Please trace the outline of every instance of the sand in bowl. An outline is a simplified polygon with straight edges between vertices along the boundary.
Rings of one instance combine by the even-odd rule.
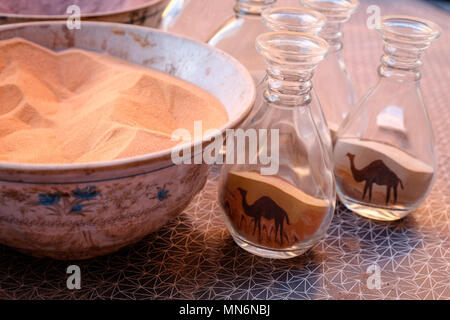
[[[395,220],[395,210],[402,211],[410,211],[425,197],[432,182],[434,171],[431,166],[392,146],[379,142],[349,138],[337,140],[334,151],[335,175],[340,198],[349,205],[354,204],[356,211],[360,207],[365,205],[375,208],[379,207],[381,215],[392,215],[391,219],[387,216],[379,218],[385,220]],[[375,215],[370,218],[377,218]],[[367,212],[372,211],[368,208]]]
[[[201,88],[170,75],[124,61],[108,55],[73,49],[57,53],[22,39],[0,40],[0,161],[6,162],[36,164],[65,164],[104,161],[142,155],[171,148],[179,142],[171,140],[172,131],[182,127],[193,133],[194,121],[203,120],[203,130],[222,127],[228,120],[227,112],[219,100]]]
[[[278,249],[290,248],[299,242],[313,238],[320,228],[329,208],[329,202],[312,196],[305,193],[288,182],[275,176],[265,176],[253,171],[242,171],[236,172],[232,171],[228,173],[224,191],[221,196],[222,205],[232,224],[233,229],[246,239],[257,245]]]

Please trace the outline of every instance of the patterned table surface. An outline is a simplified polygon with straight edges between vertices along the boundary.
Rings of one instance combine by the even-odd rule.
[[[376,80],[375,70],[381,51],[381,42],[376,32],[367,30],[365,23],[367,5],[380,4],[382,14],[400,13],[414,15],[419,13],[439,24],[443,30],[443,36],[431,46],[424,58],[422,89],[434,127],[439,155],[439,168],[437,181],[430,195],[419,209],[403,220],[395,223],[380,223],[361,218],[339,205],[326,237],[304,256],[288,260],[268,260],[251,255],[235,245],[223,222],[217,200],[217,179],[220,168],[212,167],[210,177],[202,193],[197,196],[181,216],[156,233],[150,235],[139,243],[108,256],[74,263],[81,267],[82,285],[81,290],[68,290],[66,286],[66,268],[73,263],[27,257],[0,245],[0,298],[9,299],[188,299],[377,299],[450,299],[450,190],[449,186],[450,162],[449,148],[450,112],[448,104],[450,76],[450,14],[425,2],[403,0],[392,2],[374,0],[369,2],[363,1],[358,12],[347,25],[345,31],[345,58],[360,95]],[[380,271],[381,287],[377,288],[370,285],[374,271]],[[223,11],[226,17],[230,8]],[[283,0],[282,4],[292,0]]]

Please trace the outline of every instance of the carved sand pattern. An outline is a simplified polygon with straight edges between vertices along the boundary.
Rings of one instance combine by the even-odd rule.
[[[248,204],[246,199],[247,191],[239,188],[242,198],[242,207],[246,215],[253,218],[254,227],[253,230],[253,236],[255,233],[257,227],[258,229],[258,237],[261,238],[261,216],[269,220],[274,220],[275,228],[274,240],[275,242],[277,237],[279,229],[279,237],[280,245],[283,245],[283,234],[284,236],[283,228],[284,220],[289,226],[289,218],[286,212],[273,201],[270,197],[264,196],[257,200],[254,204],[250,205]],[[271,235],[269,232],[269,237]]]
[[[370,202],[372,197],[372,186],[374,183],[378,185],[386,185],[386,204],[388,204],[390,198],[391,188],[393,191],[394,199],[393,203],[395,204],[397,201],[397,188],[400,183],[401,188],[404,189],[402,181],[398,177],[395,173],[386,166],[382,160],[376,160],[372,162],[361,170],[358,170],[355,166],[354,161],[355,155],[350,153],[346,154],[350,161],[350,166],[353,177],[356,182],[360,182],[365,181],[364,192],[363,190],[362,200],[364,200],[367,190],[369,190],[368,198]]]

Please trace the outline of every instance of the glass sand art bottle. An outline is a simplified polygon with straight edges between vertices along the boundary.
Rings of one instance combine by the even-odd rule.
[[[261,21],[261,14],[263,10],[272,6],[277,0],[237,0],[234,9],[235,15],[230,19],[216,32],[208,39],[208,44],[216,47],[230,54],[240,61],[249,71],[257,84],[263,78],[265,70],[265,66],[264,61],[261,56],[257,53],[254,44],[257,36],[267,31],[267,29]]]
[[[325,24],[326,20],[323,15],[316,11],[304,8],[294,7],[276,7],[267,9],[262,12],[262,21],[270,31],[285,31],[300,32],[317,35]],[[332,147],[332,142],[329,129],[318,98],[313,88],[311,91],[311,101],[310,106],[313,118],[325,147],[328,151],[331,159]],[[257,97],[252,111],[247,119],[252,119],[252,116],[258,112],[259,108],[264,105],[263,94],[267,86],[267,74],[263,78],[257,85]],[[264,70],[265,73],[265,65]]]
[[[234,135],[227,137],[226,164],[223,165],[219,185],[219,201],[224,211],[224,217],[228,227],[236,243],[246,250],[257,255],[270,258],[290,258],[300,255],[310,248],[324,236],[333,216],[335,204],[335,190],[333,170],[311,114],[311,77],[316,66],[322,60],[328,49],[327,42],[319,37],[303,33],[291,32],[269,32],[257,37],[257,49],[265,59],[268,78],[264,95],[265,104],[245,126],[235,131]]]
[[[378,30],[381,34],[384,42],[384,51],[378,71],[379,78],[377,83],[362,100],[356,109],[352,111],[339,129],[334,150],[335,174],[338,193],[341,201],[351,210],[363,216],[379,220],[388,221],[400,219],[417,208],[429,192],[433,183],[436,169],[436,155],[434,145],[432,128],[426,108],[422,99],[420,84],[421,55],[440,34],[440,28],[430,21],[406,16],[387,16],[382,18]]]
[[[359,2],[356,0],[300,0],[300,4],[306,7],[317,11],[321,13],[326,17],[327,21],[325,26],[320,33],[321,37],[328,41],[330,47],[328,55],[318,67],[315,73],[314,80],[314,87],[319,98],[333,141],[335,138],[335,134],[342,122],[350,111],[356,105],[357,99],[353,85],[342,58],[343,41],[343,36],[342,29],[345,22],[349,20],[351,16],[357,9]]]

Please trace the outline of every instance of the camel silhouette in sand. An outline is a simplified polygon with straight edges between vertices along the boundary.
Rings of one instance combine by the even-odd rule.
[[[258,199],[255,203],[250,206],[247,202],[246,195],[247,197],[247,191],[239,187],[238,189],[242,197],[242,206],[246,215],[254,219],[254,223],[253,236],[258,226],[258,235],[261,239],[261,216],[269,220],[274,220],[275,224],[275,242],[279,231],[280,236],[280,240],[281,246],[283,243],[283,228],[285,218],[288,225],[290,224],[288,216],[286,212],[273,201],[270,197],[264,196]]]
[[[369,193],[369,201],[371,201],[373,183],[381,186],[384,185],[387,187],[386,196],[386,203],[387,205],[390,199],[391,189],[393,190],[394,202],[393,200],[394,205],[397,201],[397,188],[399,183],[402,189],[404,189],[402,182],[395,173],[386,166],[382,160],[378,160],[374,161],[361,170],[356,169],[354,162],[355,155],[350,153],[346,154],[350,161],[351,170],[353,177],[356,182],[366,181],[363,192],[362,199],[363,201],[368,189]]]

